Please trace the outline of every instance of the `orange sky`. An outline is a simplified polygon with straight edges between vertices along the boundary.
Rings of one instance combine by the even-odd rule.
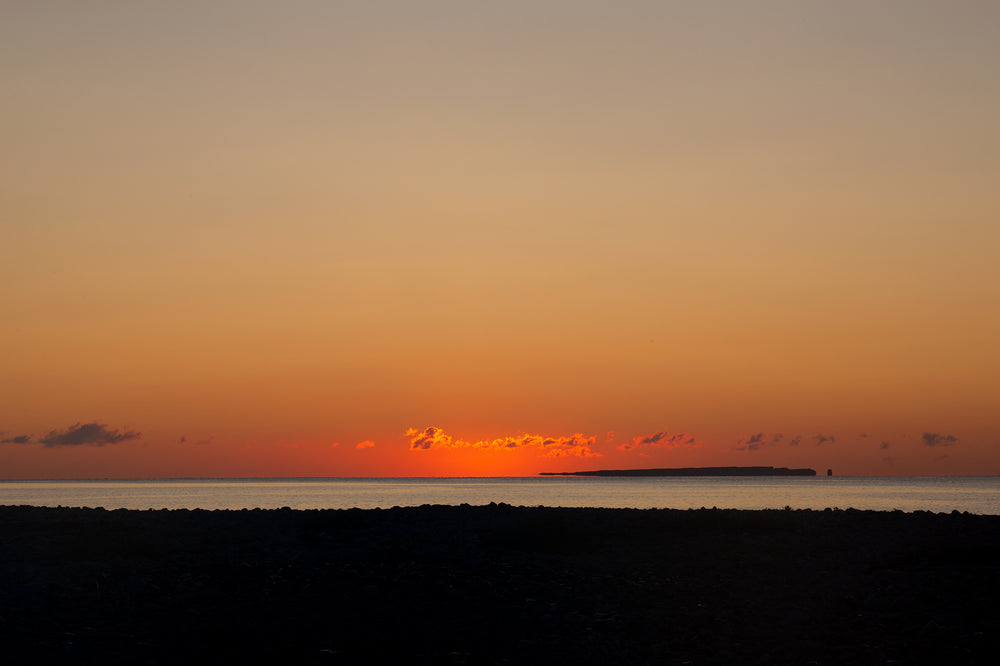
[[[517,475],[573,469],[723,465],[805,466],[856,475],[1000,474],[1000,196],[1000,5],[969,0],[694,2],[314,2],[130,3],[12,3],[0,10],[0,146],[0,478],[473,475]]]

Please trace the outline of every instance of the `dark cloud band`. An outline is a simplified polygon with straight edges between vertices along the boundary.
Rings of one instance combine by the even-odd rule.
[[[929,447],[946,446],[950,446],[958,442],[958,438],[953,435],[944,435],[937,433],[924,432],[921,436],[925,445]]]
[[[38,441],[48,448],[87,445],[96,446],[102,446],[141,438],[141,433],[129,430],[123,431],[115,429],[109,429],[106,425],[96,422],[82,424],[77,423],[64,430],[52,430]]]

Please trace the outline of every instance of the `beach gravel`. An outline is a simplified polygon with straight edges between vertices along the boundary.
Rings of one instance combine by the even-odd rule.
[[[6,663],[175,664],[184,661],[350,664],[383,661],[410,664],[993,664],[1000,644],[1000,516],[915,512],[568,509],[495,505],[429,506],[375,510],[112,511],[74,508],[0,507],[0,639]]]

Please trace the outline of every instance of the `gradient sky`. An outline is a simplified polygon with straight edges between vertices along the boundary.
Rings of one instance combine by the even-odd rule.
[[[0,313],[0,478],[507,475],[578,469],[720,465],[804,466],[856,475],[1000,474],[1000,4],[989,0],[690,1],[341,1],[78,2],[66,0],[0,4]]]

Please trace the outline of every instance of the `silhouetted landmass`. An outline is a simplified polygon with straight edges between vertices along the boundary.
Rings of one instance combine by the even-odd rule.
[[[747,467],[704,467],[603,470],[564,472],[543,472],[539,475],[554,476],[615,476],[638,477],[678,477],[701,476],[816,476],[816,471],[809,468],[791,468],[764,466],[751,466]]]
[[[365,510],[145,511],[0,507],[0,645],[5,663],[82,665],[210,663],[351,664],[836,664],[992,664],[1000,644],[1000,516],[836,510],[817,511],[657,510],[528,508],[494,504]]]

